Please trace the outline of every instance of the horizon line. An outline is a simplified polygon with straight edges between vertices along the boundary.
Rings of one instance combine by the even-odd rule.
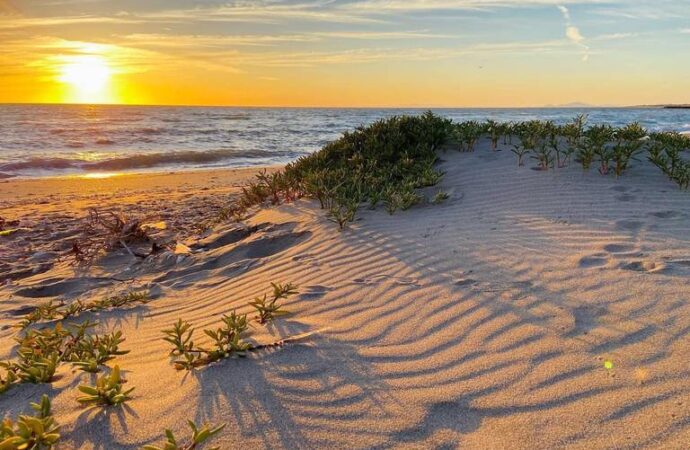
[[[340,106],[318,105],[242,105],[220,104],[153,104],[119,103],[99,103],[25,102],[0,102],[0,106],[85,106],[140,107],[174,107],[197,108],[219,108],[276,109],[425,109],[429,110],[434,109],[597,109],[656,108],[679,107],[690,107],[690,105],[681,103],[636,104],[624,105],[596,105],[571,103],[560,105],[504,106],[448,106],[428,105],[370,106]]]

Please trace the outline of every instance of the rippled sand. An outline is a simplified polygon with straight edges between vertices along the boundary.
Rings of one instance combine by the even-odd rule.
[[[133,448],[160,440],[165,427],[186,434],[185,419],[228,424],[216,441],[222,448],[470,448],[475,449],[634,448],[685,449],[690,439],[690,193],[680,191],[647,163],[637,163],[619,180],[574,166],[545,173],[518,166],[509,151],[493,153],[484,144],[473,154],[442,153],[445,178],[438,187],[451,195],[441,206],[423,205],[392,216],[363,207],[354,226],[340,234],[314,202],[304,201],[264,210],[250,218],[246,226],[222,225],[199,241],[186,237],[195,254],[136,263],[125,256],[110,257],[97,267],[100,276],[129,276],[129,285],[147,285],[156,291],[155,301],[132,310],[102,313],[97,317],[103,329],[122,329],[130,353],[115,359],[136,391],[125,409],[102,412],[79,407],[75,385],[89,378],[64,365],[52,385],[20,385],[0,397],[0,410],[14,413],[44,392],[51,395],[67,448]],[[235,308],[248,313],[247,301],[268,291],[270,281],[298,283],[300,294],[286,302],[291,315],[250,331],[257,343],[313,332],[308,339],[241,359],[231,359],[191,373],[174,371],[160,330],[182,317],[201,329],[217,325],[220,316]],[[179,207],[208,204],[204,197],[236,191],[236,174],[161,177],[158,184],[145,177],[131,197],[106,183],[87,192],[78,184],[41,182],[45,188],[19,194],[20,184],[0,184],[14,215],[31,214],[32,220],[57,214],[84,214],[80,209],[92,202]],[[123,283],[100,284],[91,278],[67,284],[73,269],[58,262],[46,272],[19,279],[0,289],[2,323],[12,323],[21,309],[49,298],[97,298]],[[0,357],[9,356],[14,329],[0,331]]]

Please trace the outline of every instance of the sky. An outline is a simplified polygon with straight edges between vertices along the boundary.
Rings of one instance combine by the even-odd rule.
[[[5,0],[0,0],[0,103],[100,103],[266,106],[442,107],[524,107],[579,103],[612,106],[690,102],[690,0],[578,0],[567,2],[547,0]]]

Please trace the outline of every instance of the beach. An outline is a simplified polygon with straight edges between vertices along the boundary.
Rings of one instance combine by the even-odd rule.
[[[2,275],[21,271],[0,288],[0,360],[10,358],[17,330],[9,327],[40,302],[98,298],[137,288],[151,292],[150,302],[128,308],[83,313],[102,332],[120,330],[126,338],[121,347],[130,351],[108,363],[120,365],[133,396],[122,408],[86,408],[77,403],[77,386],[95,377],[62,363],[52,383],[15,385],[0,397],[0,410],[13,416],[28,409],[28,403],[48,393],[62,436],[60,448],[131,449],[164,441],[164,428],[186,437],[188,421],[226,425],[212,443],[223,448],[350,448],[589,449],[686,448],[690,438],[690,198],[647,161],[636,162],[623,177],[603,176],[575,165],[556,170],[540,171],[518,166],[509,150],[492,151],[488,139],[481,139],[474,152],[441,151],[438,167],[445,174],[439,185],[422,190],[430,197],[442,190],[449,198],[438,205],[423,203],[391,216],[382,209],[359,208],[357,219],[340,233],[314,200],[304,199],[251,210],[243,222],[215,221],[224,204],[257,172],[258,168],[99,177],[0,181],[2,216],[24,230],[2,238]],[[209,341],[201,330],[215,327],[229,311],[253,314],[248,302],[271,291],[271,283],[295,283],[298,293],[283,302],[289,314],[265,325],[253,323],[248,332],[251,343],[268,346],[243,358],[228,358],[192,371],[176,370],[162,333],[180,318],[193,324],[199,344]],[[120,249],[95,263],[85,272],[69,259],[69,241],[91,207],[119,210],[152,223],[152,233],[182,245],[142,259]]]

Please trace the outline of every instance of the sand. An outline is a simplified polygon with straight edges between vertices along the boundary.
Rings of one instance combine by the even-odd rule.
[[[41,273],[14,280],[0,288],[0,315],[3,325],[17,321],[17,310],[50,299],[99,298],[108,292],[139,286],[152,288],[155,300],[132,309],[94,314],[103,330],[122,329],[130,353],[113,360],[123,368],[134,397],[124,408],[82,408],[76,401],[76,386],[92,377],[63,364],[57,380],[47,385],[18,385],[0,397],[0,412],[15,414],[46,392],[53,400],[55,417],[62,427],[63,448],[127,449],[161,441],[164,427],[186,436],[186,419],[227,425],[214,442],[222,448],[302,448],[635,449],[640,448],[687,449],[690,435],[690,194],[680,191],[649,163],[637,163],[619,180],[574,166],[545,173],[518,166],[509,151],[492,152],[484,141],[474,153],[445,152],[440,168],[447,173],[438,187],[451,195],[442,205],[421,205],[395,215],[361,208],[357,222],[340,234],[314,202],[305,200],[262,210],[248,219],[245,226],[222,224],[206,234],[193,255],[160,255],[143,262],[123,254],[110,256],[92,269],[100,277],[65,283],[75,272],[66,259]],[[1,184],[3,217],[39,224],[59,213],[77,220],[90,202],[105,206],[135,203],[137,212],[170,206],[166,220],[189,224],[189,215],[218,196],[232,195],[247,172],[209,173],[137,176],[106,180],[11,181]],[[216,325],[221,315],[235,308],[248,313],[247,301],[268,291],[270,281],[298,283],[300,294],[285,302],[291,315],[251,330],[251,340],[262,343],[313,332],[306,340],[232,359],[192,372],[174,370],[160,331],[182,317],[200,329]],[[0,330],[0,358],[10,356],[15,329]],[[193,248],[195,233],[181,233]]]

